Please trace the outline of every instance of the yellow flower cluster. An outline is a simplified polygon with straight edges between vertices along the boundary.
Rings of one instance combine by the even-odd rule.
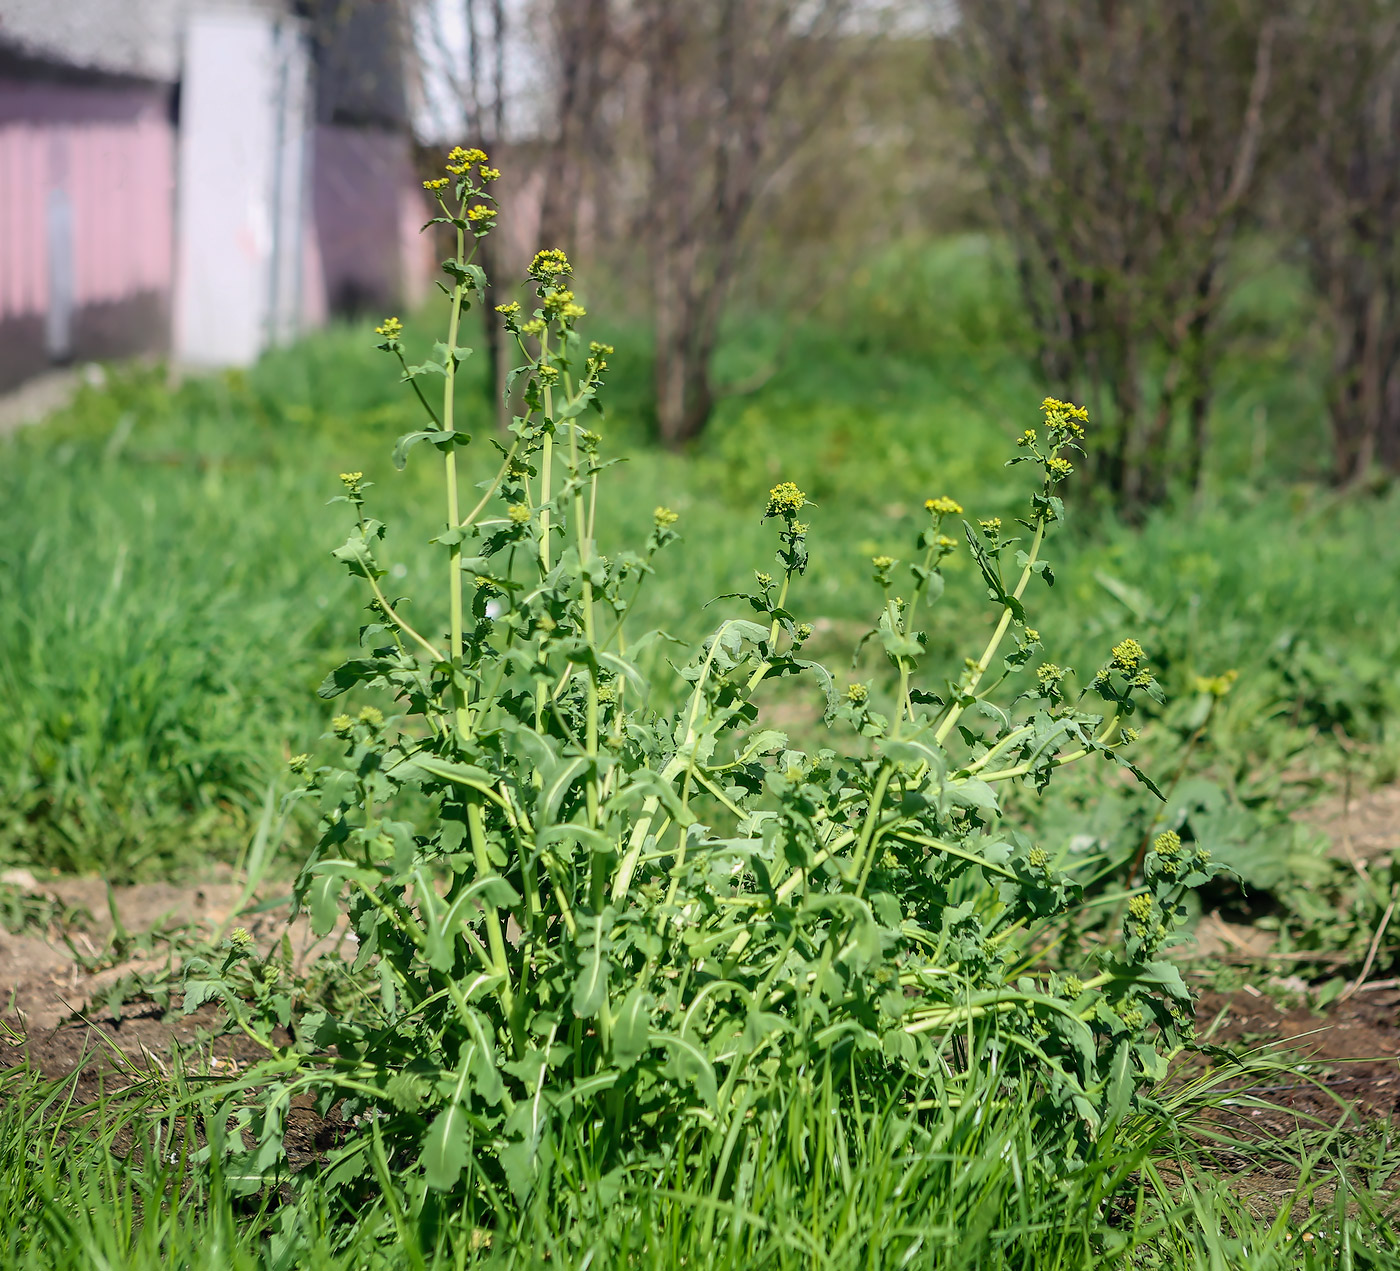
[[[653,517],[655,526],[659,529],[667,528],[679,521],[679,514],[666,506],[657,506],[654,510]]]
[[[434,179],[426,180],[422,184],[424,189],[434,193],[447,187],[450,183],[448,178],[444,177]]]
[[[488,156],[482,151],[476,148],[466,149],[459,146],[451,150],[447,158],[446,170],[453,175],[465,175],[473,164],[481,164],[487,162]]]
[[[764,518],[778,516],[790,520],[806,503],[806,495],[791,481],[778,484],[771,489]]]
[[[543,304],[547,313],[567,319],[574,319],[586,316],[586,310],[576,302],[573,291],[563,289],[551,289],[543,296]]]
[[[1136,671],[1141,665],[1145,658],[1145,653],[1142,647],[1135,639],[1127,638],[1112,648],[1112,666],[1124,672]]]
[[[510,317],[519,314],[521,310],[519,302],[512,302],[495,306],[495,311],[505,316]]]
[[[543,249],[536,254],[528,270],[529,276],[541,282],[549,281],[559,276],[572,275],[572,267],[564,252],[559,249]]]
[[[500,170],[489,166],[483,163],[479,166],[478,171],[482,180],[488,182],[496,180],[500,177]]]
[[[383,323],[375,328],[375,332],[388,340],[396,340],[402,335],[403,326],[399,318],[394,315],[385,319]]]
[[[508,508],[508,518],[512,524],[526,524],[531,518],[530,507],[523,503],[515,503]]]
[[[344,485],[351,491],[357,491],[363,478],[363,472],[356,471],[354,472],[343,472],[339,474],[339,478]]]
[[[1088,409],[1047,396],[1043,401],[1041,407],[1048,427],[1064,429],[1076,437],[1082,438],[1084,434],[1083,424],[1088,422]]]
[[[846,698],[851,704],[859,705],[865,702],[868,698],[868,690],[867,686],[861,683],[853,683],[846,689]]]
[[[924,506],[927,511],[936,516],[953,515],[961,514],[964,509],[960,504],[948,496],[944,495],[927,500]]]
[[[1046,463],[1047,470],[1053,479],[1064,479],[1073,473],[1074,469],[1072,464],[1067,460],[1058,456],[1048,459]]]
[[[494,219],[497,214],[496,210],[487,204],[476,204],[467,210],[466,215],[467,220],[474,224],[480,224]]]
[[[1238,671],[1231,669],[1218,676],[1195,676],[1195,687],[1197,692],[1206,693],[1218,699],[1227,695],[1238,677]]]
[[[383,713],[378,708],[371,706],[366,706],[359,712],[359,721],[371,727],[379,727],[384,721]]]

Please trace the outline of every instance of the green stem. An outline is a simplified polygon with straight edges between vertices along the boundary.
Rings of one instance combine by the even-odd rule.
[[[504,978],[498,994],[504,1012],[514,1028],[514,996],[502,927],[497,906],[493,902],[482,898],[487,927],[488,946],[493,970]],[[488,854],[483,812],[479,801],[473,799],[467,804],[468,825],[475,866],[479,877],[494,873]]]
[[[1009,627],[1013,616],[1013,608],[1008,604],[1004,608],[999,622],[982,655],[977,662],[965,691],[968,696],[974,694]],[[1012,599],[1019,601],[1031,577],[1044,537],[1046,520],[1043,515],[1037,519],[1035,533],[1028,559],[1016,588],[1012,595]],[[935,734],[935,741],[941,744],[955,725],[963,709],[962,705],[954,704]]]
[[[873,849],[876,842],[880,812],[893,772],[892,766],[886,763],[882,768],[868,808],[860,839],[852,861],[852,870],[857,876],[856,895],[862,894],[874,857]]]
[[[464,741],[469,730],[468,701],[462,661],[464,626],[463,587],[461,565],[461,538],[450,544],[449,608],[449,653],[452,671],[452,688],[459,734]],[[455,431],[454,409],[455,403],[456,352],[465,287],[458,276],[454,284],[451,299],[447,354],[445,358],[442,428],[450,433]],[[445,458],[447,525],[456,528],[461,522],[458,494],[458,473],[456,444],[448,444]],[[464,229],[457,228],[456,261],[459,267],[465,267],[467,254]]]

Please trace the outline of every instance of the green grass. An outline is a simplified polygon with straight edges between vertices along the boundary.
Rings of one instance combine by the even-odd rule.
[[[220,1168],[219,1138],[196,1078],[152,1079],[85,1104],[75,1098],[75,1079],[48,1081],[18,1067],[0,1075],[0,1267],[53,1271],[103,1268],[414,1269],[541,1267],[788,1269],[930,1268],[940,1271],[1090,1271],[1132,1267],[1180,1271],[1352,1271],[1400,1267],[1400,1244],[1379,1185],[1396,1164],[1396,1144],[1373,1136],[1362,1148],[1350,1129],[1306,1128],[1258,1153],[1259,1167],[1222,1176],[1211,1152],[1248,1150],[1240,1139],[1201,1120],[1226,1094],[1201,1083],[1168,1098],[1157,1111],[1106,1131],[1075,1164],[1047,1164],[1046,1144],[1062,1144],[1068,1127],[1036,1123],[1027,1097],[990,1079],[974,1100],[947,1109],[933,1132],[919,1131],[890,1109],[834,1101],[829,1086],[793,1090],[780,1105],[761,1108],[735,1143],[693,1127],[680,1129],[672,1158],[655,1176],[597,1175],[586,1141],[557,1145],[559,1187],[512,1218],[454,1209],[416,1179],[405,1184],[381,1148],[375,1150],[377,1186],[353,1212],[333,1207],[311,1169],[288,1185],[256,1196]],[[1265,1165],[1277,1153],[1286,1153],[1291,1171],[1283,1186]]]

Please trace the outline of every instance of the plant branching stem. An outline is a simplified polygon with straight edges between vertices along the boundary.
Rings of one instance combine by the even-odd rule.
[[[976,663],[966,689],[968,696],[975,693],[1012,621],[1014,611],[1010,604],[1003,606],[1003,612],[996,628],[983,653]],[[1044,537],[1046,521],[1043,513],[1037,519],[1035,532],[1030,552],[1017,585],[1011,598],[1019,602],[1032,575]],[[951,706],[947,715],[935,733],[935,741],[941,744],[954,727],[963,710],[962,706],[956,703]]]

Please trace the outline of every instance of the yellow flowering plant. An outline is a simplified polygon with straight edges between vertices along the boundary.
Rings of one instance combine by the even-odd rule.
[[[312,1010],[289,988],[270,990],[254,948],[238,945],[219,968],[192,963],[185,1003],[222,999],[232,1022],[269,1052],[234,1092],[222,1141],[253,1185],[277,1172],[287,1108],[303,1093],[367,1127],[330,1151],[322,1180],[351,1193],[368,1185],[375,1156],[486,1212],[553,1188],[557,1144],[587,1140],[603,1174],[656,1169],[691,1128],[739,1137],[775,1091],[800,1083],[832,1083],[842,1098],[900,1104],[912,1131],[928,1130],[973,1087],[1043,1102],[1052,1134],[1033,1169],[1069,1169],[1078,1144],[1122,1118],[1188,1027],[1190,994],[1161,951],[1179,918],[1182,893],[1208,876],[1208,864],[1161,837],[1124,919],[1123,945],[1061,972],[1042,963],[1047,932],[1077,911],[1079,889],[1003,813],[1001,791],[1015,784],[1040,790],[1062,766],[1090,757],[1131,766],[1124,727],[1141,695],[1160,695],[1141,646],[1126,638],[1076,692],[1074,672],[1040,660],[1039,634],[1025,621],[1030,587],[1055,581],[1043,548],[1065,509],[1055,489],[1087,422],[1080,408],[1048,399],[1011,460],[1037,465],[1018,537],[999,521],[967,522],[956,499],[938,494],[906,558],[874,558],[878,608],[870,635],[888,659],[889,679],[838,687],[830,669],[804,652],[814,628],[799,618],[813,504],[792,481],[776,483],[754,521],[774,534],[776,564],[687,657],[676,657],[674,710],[638,655],[665,636],[631,628],[635,600],[678,534],[678,514],[658,505],[643,544],[604,547],[594,538],[606,467],[596,419],[611,348],[581,338],[573,266],[559,249],[541,250],[527,270],[536,305],[495,308],[521,355],[506,394],[522,404],[479,499],[463,498],[455,385],[464,313],[487,296],[473,247],[495,222],[484,153],[457,149],[430,188],[457,243],[446,271],[446,337],[415,364],[397,319],[377,329],[427,415],[393,450],[400,468],[424,442],[438,451],[443,493],[443,602],[430,620],[383,590],[382,523],[369,515],[362,473],[341,474],[354,525],[335,556],[369,593],[361,652],[326,676],[324,698],[371,686],[400,708],[339,713],[330,724],[343,758],[301,773],[321,818],[321,838],[294,889],[315,933],[351,932],[362,994]],[[925,664],[946,559],[968,551],[996,613],[990,638],[943,676]],[[759,719],[758,690],[779,679],[819,696],[830,744],[808,751]]]

